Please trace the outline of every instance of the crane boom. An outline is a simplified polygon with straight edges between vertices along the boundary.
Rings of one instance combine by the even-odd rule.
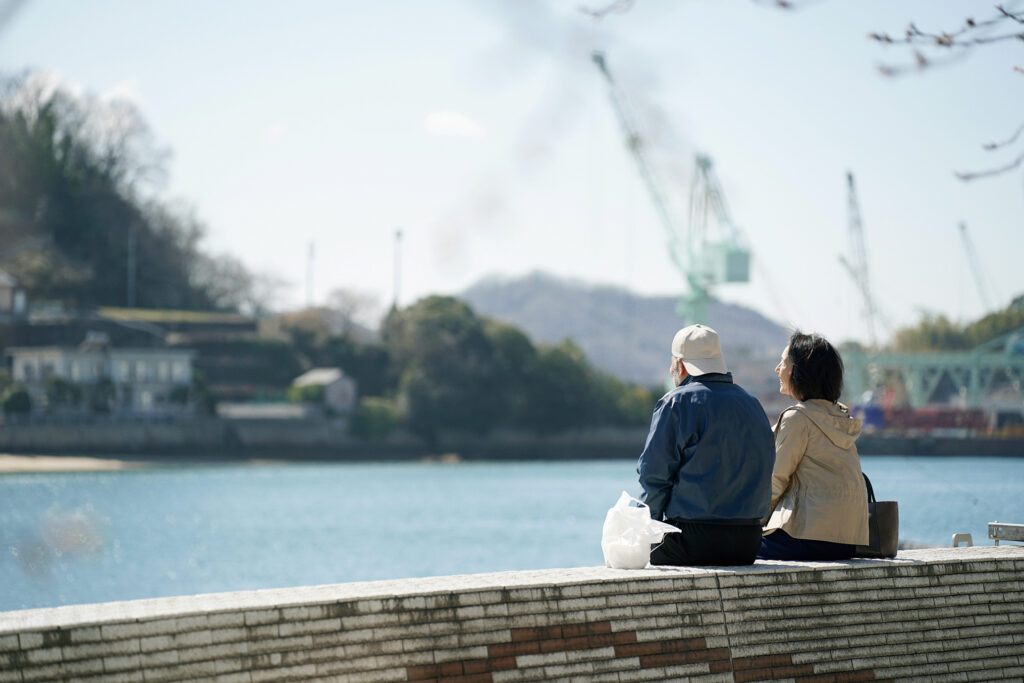
[[[978,291],[986,312],[990,311],[993,309],[985,281],[983,272],[975,249],[964,222],[959,222],[959,228],[964,245],[968,260]]]
[[[862,223],[853,174],[847,171],[848,190],[849,236],[851,260],[839,255],[839,260],[850,275],[863,299],[864,311],[868,326],[869,336],[872,348],[877,348],[876,322],[879,316],[877,307],[873,296],[868,273],[868,264]]]
[[[643,140],[637,128],[632,110],[609,70],[603,54],[599,52],[593,52],[592,59],[607,82],[613,106],[626,141],[627,148],[636,162],[638,170],[668,236],[671,257],[679,270],[686,271],[686,265],[681,261],[679,233],[663,193],[660,188],[647,157]]]
[[[679,303],[679,312],[691,322],[708,322],[712,287],[721,282],[749,282],[750,251],[741,246],[739,230],[731,222],[721,188],[714,173],[710,158],[702,155],[697,156],[697,167],[690,188],[690,220],[685,232],[678,227],[647,156],[643,138],[640,134],[629,102],[614,79],[602,53],[594,51],[592,58],[608,84],[612,103],[625,138],[627,148],[633,157],[659,217],[668,235],[669,250],[673,263],[687,281],[688,293]],[[727,232],[725,239],[714,242],[710,240],[707,231],[709,216],[714,216]]]

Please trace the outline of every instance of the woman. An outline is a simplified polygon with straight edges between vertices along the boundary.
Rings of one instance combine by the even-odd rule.
[[[793,397],[799,403],[783,411],[775,427],[776,457],[772,480],[771,514],[765,526],[759,558],[797,560],[840,560],[852,557],[856,546],[868,543],[868,516],[866,491],[855,441],[861,430],[860,420],[852,417],[846,407],[838,401],[843,381],[843,364],[838,352],[823,337],[794,332],[775,370],[779,378],[781,393]]]

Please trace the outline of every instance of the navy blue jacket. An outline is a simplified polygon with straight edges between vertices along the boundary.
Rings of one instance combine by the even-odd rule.
[[[652,518],[736,522],[758,522],[770,513],[771,480],[775,456],[773,431],[758,400],[733,382],[731,373],[688,376],[681,385],[664,395],[655,408],[649,434],[637,468],[643,490],[641,498],[649,507]]]

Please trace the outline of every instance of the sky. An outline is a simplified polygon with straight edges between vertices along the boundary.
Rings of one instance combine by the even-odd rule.
[[[8,73],[38,69],[78,91],[133,101],[170,157],[160,198],[190,206],[206,226],[205,250],[236,255],[253,269],[289,282],[272,304],[282,308],[325,303],[336,288],[370,295],[383,311],[396,296],[402,306],[431,293],[453,294],[490,275],[513,277],[539,270],[588,283],[621,286],[640,294],[681,295],[686,283],[669,256],[666,233],[625,143],[605,84],[590,58],[602,50],[633,111],[659,184],[683,230],[696,153],[711,156],[734,222],[754,255],[751,283],[719,286],[716,297],[755,308],[778,323],[842,340],[871,341],[863,301],[837,257],[851,254],[846,173],[854,174],[881,337],[929,312],[968,322],[986,313],[957,225],[965,221],[994,308],[1024,293],[1024,170],[966,183],[954,177],[954,170],[979,170],[1011,162],[1024,147],[984,152],[982,144],[1009,138],[1024,121],[1024,57],[1019,40],[983,46],[944,66],[893,78],[880,75],[878,65],[914,62],[907,46],[884,46],[866,38],[872,31],[900,35],[909,23],[938,32],[995,15],[994,3],[971,1],[819,0],[790,11],[750,0],[639,0],[598,20],[579,9],[606,6],[605,0],[244,1],[26,0],[0,31],[0,69]]]

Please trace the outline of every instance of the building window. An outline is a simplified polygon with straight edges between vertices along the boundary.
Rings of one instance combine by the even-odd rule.
[[[21,368],[21,378],[26,381],[32,381],[34,378],[35,371],[34,364],[30,361],[23,361],[20,366]]]
[[[46,379],[53,375],[55,371],[54,363],[46,361],[41,364],[40,375],[41,379]]]
[[[173,364],[173,378],[175,383],[184,383],[188,381],[188,373],[186,361],[175,361]]]
[[[160,361],[158,364],[158,380],[162,383],[167,383],[170,379],[170,364],[166,361]]]
[[[147,370],[148,370],[147,364],[141,360],[136,360],[134,366],[134,376],[135,380],[141,382],[149,379]]]

